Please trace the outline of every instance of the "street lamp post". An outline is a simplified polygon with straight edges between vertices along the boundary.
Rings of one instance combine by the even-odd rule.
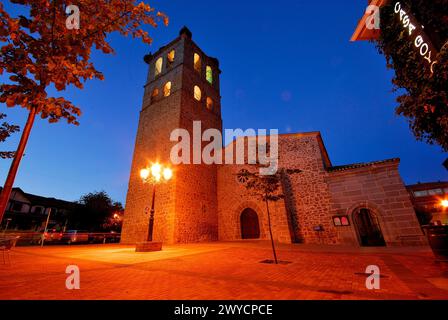
[[[152,194],[152,198],[150,214],[146,242],[137,243],[136,252],[161,251],[161,242],[153,242],[154,217],[155,213],[155,208],[156,186],[161,183],[170,181],[173,176],[173,171],[168,167],[164,167],[158,163],[154,163],[150,168],[145,168],[140,171],[140,176],[144,184],[145,183],[149,183],[153,185]]]
[[[154,222],[155,204],[156,185],[155,183],[153,186],[152,198],[152,202],[151,206],[149,224],[147,237],[147,241],[150,242],[153,240],[153,230]]]

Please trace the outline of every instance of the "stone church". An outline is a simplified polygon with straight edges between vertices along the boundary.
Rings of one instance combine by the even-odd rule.
[[[319,132],[302,133],[278,135],[279,168],[297,168],[302,172],[289,176],[281,183],[285,199],[271,204],[271,217],[273,236],[276,241],[283,243],[337,244],[359,246],[389,246],[420,245],[426,242],[417,219],[408,193],[399,174],[399,158],[365,163],[333,166]],[[143,183],[138,173],[152,162],[170,164],[170,151],[176,143],[170,141],[170,134],[176,127],[192,131],[193,121],[202,121],[202,130],[213,128],[222,131],[219,75],[220,71],[218,59],[207,56],[192,40],[192,33],[184,27],[177,38],[153,54],[145,57],[149,70],[139,122],[129,183],[122,234],[122,243],[131,244],[145,240],[148,232],[149,216],[148,209],[151,205],[152,185]],[[183,164],[171,167],[175,170],[173,179],[166,183],[158,184],[155,202],[154,241],[161,241],[166,244],[211,241],[234,241],[250,239],[269,240],[268,222],[265,204],[250,195],[237,178],[237,172],[251,165],[230,165]],[[232,143],[224,148],[234,148]]]

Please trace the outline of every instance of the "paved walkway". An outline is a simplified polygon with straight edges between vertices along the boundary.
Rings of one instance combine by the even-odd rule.
[[[448,265],[435,262],[432,254],[427,248],[375,249],[365,249],[323,246],[285,245],[279,246],[278,253],[280,260],[292,262],[284,265],[272,265],[259,262],[272,257],[268,242],[243,242],[229,243],[218,243],[166,246],[162,252],[150,253],[135,253],[133,247],[118,245],[19,247],[12,252],[12,265],[0,265],[0,299],[146,299],[150,300],[165,299],[261,299],[448,299]],[[381,271],[381,290],[367,290],[365,286],[365,270],[368,265],[377,265]],[[81,275],[81,290],[68,290],[65,286],[66,277],[65,270],[67,265],[78,265]]]

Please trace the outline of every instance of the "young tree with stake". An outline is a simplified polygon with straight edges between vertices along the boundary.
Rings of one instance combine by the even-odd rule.
[[[237,175],[238,181],[243,184],[250,193],[252,195],[265,203],[268,220],[268,226],[275,264],[278,264],[278,261],[272,232],[270,211],[269,206],[269,202],[276,202],[284,198],[285,196],[281,189],[282,180],[285,174],[296,174],[302,172],[300,169],[281,169],[277,171],[277,173],[270,175],[261,175],[258,170],[254,172],[251,172],[243,168]]]

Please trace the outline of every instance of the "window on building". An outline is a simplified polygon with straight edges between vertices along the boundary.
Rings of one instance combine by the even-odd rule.
[[[157,101],[159,94],[159,89],[157,88],[155,88],[152,93],[151,96],[151,103],[155,103],[153,102]]]
[[[18,202],[14,202],[12,206],[12,211],[21,212],[22,210],[23,204]]]
[[[158,59],[157,60],[155,64],[155,76],[158,76],[160,73],[161,75],[163,63],[163,58],[161,57]]]
[[[429,195],[433,196],[436,195],[441,195],[443,194],[443,190],[441,189],[433,189],[428,191]]]
[[[201,59],[199,55],[200,54],[195,53],[194,56],[194,68],[197,72],[201,72]]]
[[[41,214],[42,213],[42,209],[44,208],[41,207],[35,207],[34,209],[34,213],[37,214]]]
[[[168,53],[167,58],[167,66],[170,67],[171,67],[174,62],[175,58],[175,50],[172,50]]]
[[[341,220],[339,217],[334,217],[333,220],[335,226],[340,226],[342,225]]]
[[[415,191],[414,194],[415,197],[421,197],[428,196],[428,191],[424,190],[422,191]]]
[[[170,96],[171,92],[172,83],[171,82],[167,82],[164,87],[163,91],[164,97],[166,97]]]
[[[194,97],[197,101],[201,101],[202,93],[201,94],[201,89],[197,86],[195,86],[194,89]]]
[[[448,194],[448,188],[445,188],[444,191],[445,194]]]
[[[207,97],[206,102],[207,107],[209,110],[213,110],[213,100],[209,97]]]
[[[244,169],[242,169],[238,175],[236,177],[237,181],[242,184],[246,184],[249,180],[249,175],[250,175],[248,170]]]
[[[213,84],[213,71],[211,67],[209,66],[207,66],[206,69],[206,80],[211,84]]]

